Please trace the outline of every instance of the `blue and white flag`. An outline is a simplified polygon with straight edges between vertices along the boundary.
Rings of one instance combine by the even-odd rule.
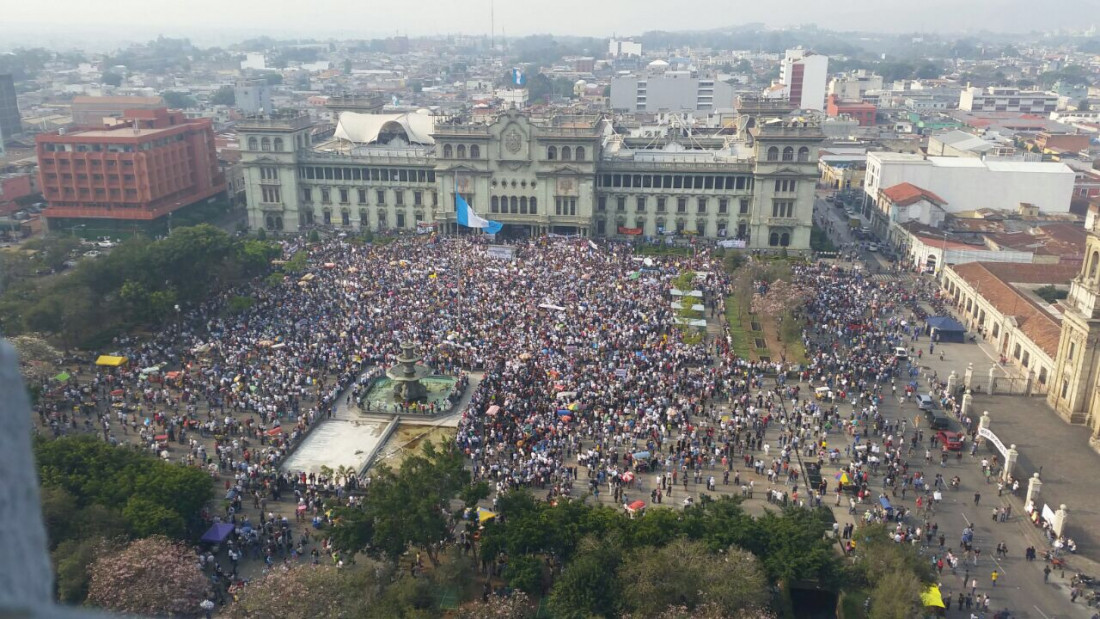
[[[456,218],[458,223],[466,227],[483,229],[487,234],[497,234],[502,228],[502,224],[499,222],[487,220],[477,215],[460,194],[456,193]]]
[[[526,83],[526,77],[522,69],[518,68],[512,68],[512,77],[513,83],[517,86],[524,86]]]

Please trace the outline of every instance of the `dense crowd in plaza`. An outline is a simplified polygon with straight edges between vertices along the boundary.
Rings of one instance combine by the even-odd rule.
[[[40,421],[55,434],[91,428],[110,441],[131,441],[165,458],[205,468],[226,487],[227,509],[206,517],[236,523],[236,550],[226,581],[241,557],[259,557],[269,564],[319,553],[308,536],[310,522],[321,521],[333,498],[346,501],[350,482],[279,470],[281,461],[317,422],[330,416],[340,397],[359,398],[367,381],[395,362],[401,341],[412,341],[439,374],[483,373],[458,421],[456,444],[469,458],[475,479],[490,481],[497,493],[524,486],[553,497],[592,493],[625,505],[674,499],[690,504],[701,493],[722,490],[786,505],[844,504],[863,521],[892,520],[896,541],[921,541],[951,567],[961,559],[945,551],[933,510],[948,481],[922,456],[938,447],[929,429],[884,416],[880,404],[893,397],[906,406],[917,393],[931,393],[952,410],[958,409],[944,382],[893,354],[897,347],[932,351],[917,317],[933,293],[929,284],[873,280],[860,271],[824,263],[794,266],[792,280],[810,299],[799,312],[808,364],[748,361],[735,355],[728,324],[721,336],[687,344],[668,290],[675,275],[693,270],[707,315],[721,315],[732,284],[709,249],[643,264],[628,245],[548,238],[516,244],[514,261],[491,256],[484,241],[470,238],[416,238],[371,247],[333,239],[311,248],[289,241],[285,254],[309,250],[309,273],[232,292],[254,298],[253,306],[236,315],[226,312],[226,296],[210,302],[149,339],[121,339],[114,351],[131,362],[111,371],[78,368],[82,380],[57,389],[39,408]],[[818,480],[805,492],[804,476],[829,464],[841,473]],[[269,504],[285,497],[297,504],[293,523]],[[912,510],[899,502],[917,496]],[[815,398],[818,386],[831,395]]]

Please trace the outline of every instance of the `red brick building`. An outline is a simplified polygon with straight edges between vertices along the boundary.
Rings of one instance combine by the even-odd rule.
[[[875,105],[868,103],[862,102],[840,101],[836,95],[829,95],[826,108],[827,115],[831,117],[836,117],[842,115],[847,115],[858,122],[859,126],[874,126],[876,118],[877,109]]]
[[[27,173],[20,174],[0,174],[0,216],[8,216],[21,209],[17,199],[31,196],[34,192],[31,175]]]
[[[187,119],[182,112],[160,108],[153,110],[126,110],[119,126],[106,129],[37,135],[36,139],[41,189],[48,206],[44,213],[51,227],[74,225],[72,220],[114,220],[135,223],[156,221],[174,211],[223,192],[227,186],[217,161],[212,123],[209,119]]]

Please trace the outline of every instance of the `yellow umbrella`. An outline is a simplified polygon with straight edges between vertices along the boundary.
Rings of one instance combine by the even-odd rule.
[[[940,590],[937,585],[930,585],[925,591],[921,593],[921,598],[923,606],[929,606],[943,608],[945,607]]]

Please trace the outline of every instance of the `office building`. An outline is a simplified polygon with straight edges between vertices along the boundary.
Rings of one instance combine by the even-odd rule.
[[[270,113],[274,110],[271,97],[271,87],[265,78],[237,80],[234,87],[235,105],[240,111],[246,114],[256,114],[262,112]]]
[[[837,95],[829,95],[826,114],[831,117],[847,117],[857,122],[859,126],[874,126],[876,119],[877,109],[875,105],[859,101],[845,101],[839,100]]]
[[[865,189],[871,201],[877,200],[880,191],[902,183],[909,183],[941,197],[949,213],[982,209],[1017,211],[1022,203],[1033,205],[1043,213],[1068,213],[1074,189],[1075,173],[1063,163],[1050,162],[997,161],[968,157],[927,157],[917,154],[882,152],[868,153]]]
[[[613,110],[633,113],[642,112],[699,112],[708,113],[717,109],[733,107],[735,94],[732,85],[701,75],[697,71],[669,70],[669,64],[661,59],[651,62],[643,73],[618,76],[611,80],[611,105]]]
[[[138,96],[75,96],[71,102],[72,122],[76,127],[99,128],[116,123],[123,115],[126,110],[153,110],[165,107],[165,101],[159,96],[148,97]]]
[[[974,87],[966,88],[960,94],[958,110],[973,112],[1015,112],[1048,115],[1057,109],[1059,98],[1057,94],[1040,91],[1022,91],[1018,88],[1010,87],[996,87],[992,86],[984,89]]]
[[[538,117],[510,108],[485,123],[458,122],[438,125],[429,114],[341,114],[333,139],[312,148],[307,140],[312,124],[308,117],[251,119],[238,125],[245,169],[249,227],[294,233],[318,224],[352,230],[433,229],[449,234],[458,232],[454,211],[456,189],[480,215],[503,223],[505,237],[555,233],[597,237],[677,235],[738,240],[747,248],[805,250],[809,248],[818,147],[824,136],[816,125],[799,120],[743,121],[737,134],[688,134],[670,129],[662,136],[630,137],[610,129],[610,119],[597,116]]]
[[[883,90],[884,80],[881,76],[865,69],[849,71],[849,73],[832,78],[829,82],[827,95],[836,95],[840,101],[863,101],[868,92],[879,92]]]
[[[22,133],[22,121],[18,106],[13,76],[9,74],[0,74],[0,143]]]
[[[642,54],[642,47],[641,43],[636,43],[631,41],[611,39],[609,42],[609,55],[614,58],[629,57],[639,58]]]
[[[145,226],[160,221],[172,212],[225,191],[225,181],[218,164],[211,119],[187,119],[182,112],[162,108],[154,110],[127,110],[117,127],[103,129],[40,134],[36,137],[41,189],[48,204],[44,213],[52,230],[83,224],[96,228]]]
[[[788,99],[800,109],[823,111],[825,107],[826,88],[828,77],[828,57],[808,50],[799,48],[788,50],[780,64],[780,83],[784,86]]]

